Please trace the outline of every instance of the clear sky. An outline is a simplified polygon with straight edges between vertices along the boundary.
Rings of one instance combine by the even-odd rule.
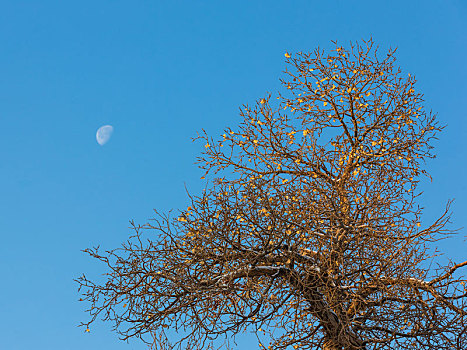
[[[204,145],[190,141],[202,127],[215,136],[239,122],[238,108],[280,88],[279,80],[285,67],[284,52],[311,51],[318,45],[330,49],[332,39],[347,47],[350,41],[373,38],[383,48],[398,47],[398,65],[418,78],[418,90],[425,94],[426,108],[437,112],[440,123],[448,125],[435,144],[438,158],[426,164],[434,179],[420,184],[424,194],[419,203],[426,208],[422,226],[442,212],[448,199],[454,198],[452,228],[467,226],[466,156],[467,36],[467,3],[462,0],[429,1],[313,1],[242,1],[111,0],[53,1],[2,0],[0,4],[0,308],[0,349],[146,349],[140,342],[121,343],[107,324],[97,323],[89,334],[76,325],[87,319],[73,279],[85,272],[93,278],[106,270],[79,250],[100,244],[104,249],[117,248],[130,235],[128,220],[143,224],[153,216],[153,207],[165,213],[171,209],[186,208],[188,202],[184,185],[195,195],[203,188],[202,172],[193,164]],[[465,259],[465,228],[459,237],[439,246],[453,259]],[[100,146],[95,139],[96,129],[105,124],[113,124],[114,132],[107,145]]]

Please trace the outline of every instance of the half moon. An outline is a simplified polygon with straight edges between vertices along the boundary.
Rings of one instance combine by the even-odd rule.
[[[103,126],[102,126],[97,130],[96,137],[97,142],[102,146],[103,145],[108,142],[113,132],[113,126],[109,125],[105,125]]]

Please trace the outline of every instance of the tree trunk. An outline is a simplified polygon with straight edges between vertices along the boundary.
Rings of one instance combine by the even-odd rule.
[[[337,344],[337,342],[331,339],[326,339],[323,344],[322,349],[323,350],[342,350],[342,348],[341,346]]]

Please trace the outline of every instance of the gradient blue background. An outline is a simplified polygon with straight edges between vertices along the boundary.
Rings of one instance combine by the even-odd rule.
[[[426,191],[419,202],[426,208],[422,226],[441,213],[448,198],[455,198],[452,228],[466,226],[466,111],[467,3],[462,1],[175,1],[40,1],[2,0],[0,4],[0,235],[0,349],[146,349],[138,341],[120,342],[108,324],[97,323],[88,334],[75,325],[87,318],[73,279],[85,272],[95,278],[105,270],[79,250],[99,244],[106,249],[118,247],[130,234],[128,220],[143,223],[153,216],[153,207],[165,213],[170,209],[185,208],[188,203],[184,185],[195,195],[203,188],[202,173],[193,163],[204,145],[190,141],[203,127],[213,136],[221,134],[224,128],[239,123],[238,108],[280,88],[279,80],[285,67],[284,53],[332,47],[330,40],[337,40],[345,46],[351,41],[372,37],[384,49],[398,47],[398,65],[418,78],[418,90],[425,94],[427,108],[437,112],[440,123],[449,125],[435,144],[438,158],[426,164],[434,180],[422,182],[420,189]],[[465,229],[457,238],[439,245],[451,259],[466,260]],[[108,144],[102,147],[95,141],[95,132],[102,124],[113,124],[115,131]],[[242,348],[252,339],[245,337]]]

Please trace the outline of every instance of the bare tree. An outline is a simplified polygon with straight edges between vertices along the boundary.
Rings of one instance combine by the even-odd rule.
[[[416,189],[422,175],[430,176],[420,167],[426,158],[432,158],[430,142],[443,127],[438,126],[432,113],[424,110],[422,95],[416,92],[414,75],[403,75],[395,66],[394,49],[381,58],[373,41],[352,44],[348,50],[338,45],[327,55],[319,48],[311,53],[286,54],[288,68],[283,83],[286,94],[279,94],[276,100],[269,95],[240,110],[243,120],[236,129],[229,129],[216,141],[204,132],[196,138],[203,141],[205,150],[199,159],[200,167],[213,176],[212,184],[197,197],[189,195],[192,204],[176,218],[159,214],[157,219],[143,226],[133,225],[135,233],[122,248],[102,253],[96,247],[84,251],[107,264],[106,283],[95,283],[82,276],[78,280],[83,298],[90,303],[90,320],[82,325],[87,327],[99,317],[112,322],[123,339],[140,338],[158,348],[180,346],[189,349],[212,348],[219,337],[228,339],[249,329],[257,334],[260,347],[271,349],[467,349],[466,277],[458,274],[467,261],[430,268],[437,255],[430,250],[435,242],[457,232],[448,229],[450,200],[442,216],[430,225],[421,225],[421,209],[414,201],[420,194]],[[168,328],[178,331],[178,338],[169,343],[165,333]],[[143,239],[143,230],[149,230],[149,239]]]

